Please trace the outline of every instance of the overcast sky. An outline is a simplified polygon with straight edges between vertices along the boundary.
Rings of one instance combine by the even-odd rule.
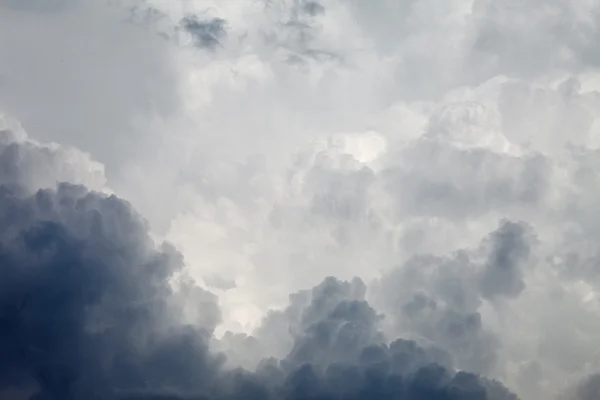
[[[80,237],[88,223],[94,233],[85,240],[97,241],[94,218],[101,218],[109,242],[136,249],[123,259],[105,259],[126,289],[141,293],[138,286],[172,278],[171,273],[117,273],[116,264],[136,264],[164,240],[174,247],[155,257],[174,257],[186,284],[176,289],[181,318],[214,334],[210,343],[228,356],[227,364],[252,369],[268,356],[296,365],[306,350],[310,327],[342,312],[333,306],[343,301],[368,302],[369,310],[354,309],[357,348],[401,338],[441,349],[452,358],[448,371],[464,370],[499,380],[524,400],[547,398],[586,400],[600,397],[600,276],[600,69],[600,3],[592,0],[53,0],[3,0],[0,9],[0,181],[26,203],[9,207],[42,207],[25,221],[0,220],[0,252],[16,227],[57,218]],[[60,210],[49,212],[35,198],[37,189],[50,189]],[[56,182],[67,182],[118,197],[73,193]],[[0,391],[9,379],[2,375],[14,364],[0,365]],[[14,343],[0,335],[0,353]],[[44,275],[42,285],[66,288]],[[490,394],[473,399],[505,400]],[[99,216],[83,216],[83,210],[94,210]],[[122,298],[133,303],[140,299],[128,294]],[[1,215],[18,215],[6,207]],[[46,387],[46,396],[61,396]]]

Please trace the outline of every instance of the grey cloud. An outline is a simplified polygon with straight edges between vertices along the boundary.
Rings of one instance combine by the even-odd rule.
[[[375,180],[375,174],[369,168],[365,167],[355,171],[338,171],[328,168],[322,168],[317,165],[310,172],[307,178],[306,189],[314,194],[311,203],[311,210],[315,216],[321,216],[327,219],[338,220],[360,220],[368,217],[368,190]]]
[[[315,15],[321,14],[325,12],[325,7],[319,3],[315,1],[305,1],[302,3],[302,7],[305,12],[312,16],[317,16]]]
[[[283,388],[285,394],[282,398],[296,399],[329,398],[363,398],[438,399],[517,399],[499,383],[487,380],[465,372],[452,373],[452,356],[435,347],[424,348],[409,340],[398,339],[387,345],[377,329],[381,317],[362,298],[364,285],[358,281],[351,284],[328,277],[324,282],[307,292],[298,293],[304,300],[303,310],[299,311],[299,297],[286,311],[287,317],[312,322],[295,338],[293,350],[283,359],[280,368],[290,372],[285,381]],[[268,326],[273,315],[264,322]],[[307,301],[306,296],[312,296],[313,300]]]
[[[598,39],[597,23],[599,10],[594,2],[573,3],[559,0],[547,2],[530,2],[524,3],[517,1],[498,2],[489,0],[479,0],[474,3],[473,20],[475,31],[471,64],[490,69],[484,72],[492,76],[501,72],[509,76],[522,77],[530,77],[554,69],[564,69],[575,72],[598,65],[598,53],[594,46]]]
[[[397,205],[399,216],[422,215],[441,217],[458,220],[484,214],[491,210],[502,210],[506,212],[519,206],[533,206],[541,200],[548,187],[548,169],[547,160],[540,155],[530,155],[523,157],[495,153],[483,148],[460,149],[434,140],[423,139],[396,155],[403,162],[397,167],[390,166],[383,172],[382,177],[387,189]],[[429,160],[425,165],[422,160]]]
[[[330,277],[310,290],[306,290],[290,295],[289,304],[284,311],[272,311],[268,313],[260,327],[256,330],[255,335],[261,342],[270,344],[269,355],[283,357],[292,351],[296,338],[319,322],[335,312],[337,307],[341,304],[359,304],[365,300],[366,286],[361,280],[357,279],[350,282],[342,282],[335,278]],[[343,321],[343,318],[337,322]]]
[[[576,396],[574,400],[590,400],[597,399],[600,394],[600,374],[595,374],[582,381],[578,386],[576,390]]]
[[[493,0],[451,1],[443,3],[407,1],[382,1],[376,4],[366,1],[347,1],[348,8],[364,36],[369,38],[374,52],[390,57],[398,57],[394,77],[390,82],[394,96],[413,100],[434,99],[438,100],[454,88],[464,85],[477,85],[499,75],[530,80],[555,71],[567,71],[574,73],[589,71],[598,66],[599,54],[594,44],[598,41],[599,10],[595,1],[570,2],[561,0],[521,2],[517,0],[502,1]]]
[[[499,97],[498,104],[502,120],[503,131],[512,142],[517,143],[554,154],[563,150],[566,144],[571,143],[577,146],[585,145],[589,137],[595,118],[595,112],[600,102],[600,95],[594,91],[582,93],[581,83],[576,77],[566,77],[555,89],[535,87],[522,81],[509,81],[502,85]]]
[[[523,271],[524,263],[528,261],[530,255],[531,229],[527,224],[502,221],[500,227],[489,236],[484,246],[488,248],[489,253],[480,282],[480,289],[483,296],[490,298],[501,295],[512,297],[518,296],[524,290]]]
[[[594,372],[593,374],[585,376],[562,393],[557,396],[557,400],[588,400],[597,399],[600,394],[600,374]]]
[[[213,18],[209,20],[201,20],[196,16],[189,16],[183,18],[180,23],[181,27],[193,37],[194,43],[198,48],[206,48],[210,50],[214,50],[221,45],[221,42],[225,37],[227,33],[225,29],[226,21],[220,18]]]
[[[370,344],[383,342],[383,338],[376,330],[377,313],[364,301],[340,302],[325,320],[311,324],[300,337],[296,337],[294,347],[286,359],[292,363],[298,365],[309,363],[316,365],[339,362],[355,362],[359,354],[353,354],[353,350],[363,348]]]
[[[479,372],[488,372],[494,368],[501,342],[485,325],[479,310],[484,299],[493,299],[497,296],[516,297],[524,290],[525,285],[523,281],[531,246],[535,241],[530,227],[522,223],[501,221],[498,228],[485,238],[478,248],[459,251],[451,257],[423,256],[414,256],[403,265],[389,272],[378,282],[373,295],[395,322],[397,331],[416,334],[419,339],[436,344],[453,355],[457,364],[462,368]]]
[[[294,348],[281,364],[284,369],[295,365],[299,366],[287,377],[284,388],[288,390],[288,398],[300,399],[323,398],[363,398],[440,399],[517,399],[501,385],[464,372],[454,373],[451,368],[451,358],[441,350],[434,348],[421,348],[413,341],[399,339],[387,345],[382,342],[383,337],[377,333],[378,317],[374,310],[364,301],[357,300],[351,301],[339,299],[340,291],[348,290],[348,284],[329,278],[313,289],[314,301],[307,305],[302,315],[313,321],[304,334],[297,336]],[[324,305],[333,311],[327,314],[311,306]]]
[[[3,326],[1,341],[3,387],[19,386],[34,381],[41,393],[50,398],[110,398],[114,388],[140,385],[149,380],[159,387],[177,382],[184,388],[192,384],[192,376],[208,377],[210,361],[203,344],[204,336],[200,330],[179,329],[175,326],[171,290],[167,279],[181,267],[181,257],[171,249],[154,250],[143,222],[123,200],[88,192],[84,187],[62,184],[55,190],[39,190],[36,195],[20,198],[4,186],[1,199],[2,261],[1,317]],[[215,299],[203,302],[203,315],[216,315],[218,311]]]
[[[59,150],[27,143],[12,142],[0,154],[4,177],[0,183],[0,323],[3,327],[0,331],[0,389],[25,389],[40,393],[32,398],[49,399],[114,398],[116,390],[145,385],[148,380],[155,389],[176,383],[184,390],[197,378],[202,380],[218,367],[219,359],[211,359],[205,344],[219,319],[219,310],[214,296],[197,287],[182,290],[176,297],[168,281],[182,269],[182,256],[167,244],[157,248],[149,236],[146,222],[124,201],[116,197],[88,191],[85,187],[63,183],[51,188],[37,190],[22,186],[21,178],[45,172],[47,159],[68,163]],[[201,309],[201,317],[194,320],[196,328],[183,327],[179,321],[184,316],[180,304],[188,299]],[[22,174],[23,165],[28,167],[26,176]]]
[[[40,144],[29,139],[18,123],[0,115],[0,184],[13,188],[33,191],[39,188],[47,188],[54,187],[58,181],[66,181],[84,184],[100,190],[105,184],[104,166],[92,160],[90,156],[74,148],[56,145]]]
[[[325,7],[319,3],[314,1],[301,0],[292,2],[288,7],[282,3],[275,7],[268,7],[276,12],[274,16],[276,22],[272,28],[268,30],[264,36],[267,44],[284,51],[287,62],[293,65],[303,65],[309,60],[315,60],[323,62],[330,61],[340,61],[343,57],[334,51],[320,46],[318,39],[322,28],[319,22],[319,18],[325,11]]]
[[[305,362],[318,363],[319,357],[331,362],[331,357],[342,359],[346,355],[351,356],[352,348],[360,350],[361,346],[356,345],[341,349],[338,347],[344,334],[356,334],[355,340],[360,340],[363,346],[384,341],[376,331],[377,323],[381,317],[365,302],[366,286],[359,278],[348,282],[343,282],[333,277],[328,277],[312,289],[300,291],[289,296],[289,303],[284,310],[268,312],[261,325],[250,335],[227,333],[220,344],[228,358],[238,359],[245,354],[246,358],[240,364],[249,367],[253,367],[266,357],[287,358],[294,366]],[[333,347],[327,352],[323,347],[327,342]],[[323,339],[326,343],[319,343]]]

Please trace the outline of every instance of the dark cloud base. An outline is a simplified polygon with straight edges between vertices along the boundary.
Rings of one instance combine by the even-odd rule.
[[[330,277],[311,290],[292,296],[287,315],[296,315],[292,349],[283,360],[264,358],[254,371],[224,368],[224,355],[210,349],[208,343],[220,316],[215,296],[180,279],[183,290],[173,291],[170,280],[182,276],[182,256],[165,243],[159,247],[151,240],[146,224],[128,203],[116,197],[90,191],[81,186],[64,183],[49,189],[30,190],[20,185],[15,162],[20,149],[13,143],[10,151],[1,151],[0,214],[0,389],[4,399],[299,399],[509,400],[517,398],[499,383],[453,369],[450,354],[440,349],[419,347],[415,342],[400,339],[387,344],[377,327],[381,317],[365,300],[366,287],[359,279],[346,283]],[[198,307],[199,319],[192,324],[183,324],[184,302]]]

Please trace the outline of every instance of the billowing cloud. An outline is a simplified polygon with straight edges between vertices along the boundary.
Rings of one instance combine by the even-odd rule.
[[[168,385],[169,380],[182,378],[186,374],[208,377],[199,368],[206,368],[208,359],[199,344],[201,330],[172,329],[178,315],[170,311],[175,305],[168,279],[181,267],[181,256],[169,246],[156,247],[148,235],[146,222],[132,210],[130,205],[114,196],[88,191],[86,187],[65,183],[46,189],[20,187],[21,167],[29,174],[45,173],[43,163],[49,154],[49,148],[27,143],[12,142],[0,157],[11,179],[2,183],[0,228],[1,236],[2,282],[0,292],[0,311],[3,329],[0,335],[2,389],[27,389],[40,393],[36,398],[111,398],[112,387],[131,385],[136,388],[153,375],[159,374],[157,385]],[[196,287],[193,301],[202,311],[202,323],[209,335],[218,320],[218,309],[214,297]],[[175,354],[188,351],[185,346],[192,346],[192,360],[173,358]],[[16,156],[23,153],[38,161],[38,165],[26,164]],[[158,371],[170,363],[171,378]],[[68,166],[69,159],[64,157],[61,162]]]
[[[2,262],[0,292],[0,389],[5,399],[54,399],[213,398],[217,399],[266,398],[308,399],[313,398],[356,398],[369,397],[419,399],[423,398],[460,399],[469,396],[474,399],[502,400],[516,398],[499,384],[464,372],[455,372],[442,351],[427,351],[411,341],[398,340],[388,344],[377,326],[381,317],[365,300],[366,287],[359,279],[346,283],[330,277],[311,291],[297,294],[283,316],[288,326],[291,348],[281,361],[266,358],[259,363],[256,372],[223,369],[223,357],[210,351],[210,337],[220,317],[216,297],[186,279],[181,255],[169,245],[155,243],[149,236],[146,223],[128,203],[118,197],[88,190],[85,186],[60,182],[55,188],[33,190],[21,186],[21,160],[13,156],[22,150],[35,154],[43,162],[48,148],[30,143],[12,141],[13,150],[1,152],[0,159],[8,178],[0,187],[0,258]],[[263,346],[268,345],[268,335],[278,335],[273,324],[266,321]],[[37,168],[26,164],[29,173],[37,174]],[[4,132],[4,141],[12,139]]]
[[[72,147],[66,147],[55,143],[47,144],[42,144],[29,138],[18,121],[0,114],[0,158],[2,162],[0,170],[0,184],[15,189],[34,190],[53,187],[59,182],[68,182],[85,185],[98,190],[105,189],[106,182],[103,165],[93,160],[90,155]]]
[[[104,370],[87,370],[79,363],[115,353],[110,346],[141,346],[127,335],[92,343],[86,330],[79,358],[56,358],[69,370],[86,371],[85,391],[96,378],[141,399],[158,393],[233,399],[243,392],[258,398],[352,398],[353,394],[413,398],[504,398],[506,392],[480,375],[501,381],[525,399],[595,396],[599,354],[598,195],[599,147],[598,7],[595,1],[498,1],[494,0],[400,1],[281,0],[241,1],[131,0],[125,1],[8,1],[0,4],[0,111],[18,118],[30,135],[5,117],[0,124],[0,184],[4,186],[7,251],[42,275],[21,276],[12,269],[15,290],[34,291],[28,285],[43,284],[40,295],[62,291],[78,304],[71,309],[89,323],[94,306],[102,323],[131,308],[132,320],[120,322],[122,331],[148,330],[147,351],[126,359],[131,382],[155,382],[154,386],[125,387]],[[57,281],[46,275],[63,256],[80,269],[79,281]],[[56,390],[36,377],[30,364],[19,359],[29,383],[9,390]],[[202,369],[213,378],[212,390],[190,381]],[[115,304],[82,296],[85,287],[114,299]],[[183,346],[190,358],[168,359]],[[100,245],[121,247],[125,253],[102,251]],[[172,367],[167,375],[156,367],[159,360]],[[80,325],[70,319],[72,338]],[[166,238],[177,250],[160,247]],[[34,252],[34,243],[53,249]],[[401,358],[412,367],[398,367]]]

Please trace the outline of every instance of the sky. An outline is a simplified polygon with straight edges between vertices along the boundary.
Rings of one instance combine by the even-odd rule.
[[[3,0],[0,7],[0,361],[0,397],[10,400],[69,399],[279,399],[588,400],[600,397],[600,218],[596,209],[600,198],[600,3],[587,0]]]

